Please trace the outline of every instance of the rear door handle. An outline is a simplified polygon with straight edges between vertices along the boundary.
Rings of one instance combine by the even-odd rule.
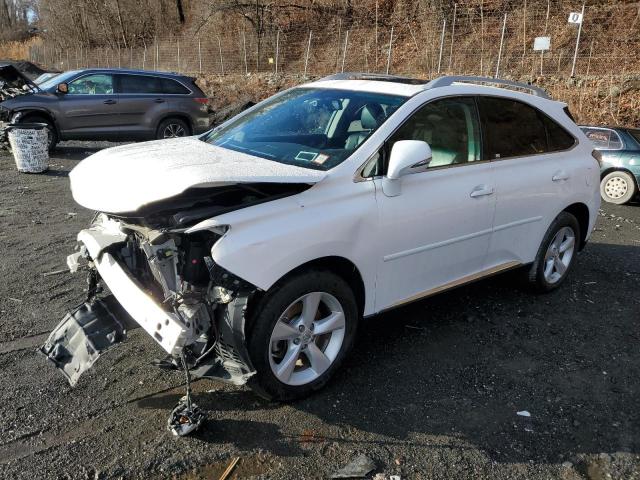
[[[117,103],[116,100],[112,99],[107,99],[109,100],[105,100],[103,103],[108,105],[112,105]]]
[[[475,187],[470,194],[470,198],[475,198],[483,196],[491,195],[494,193],[494,189],[485,185],[480,185],[476,187]]]
[[[165,101],[165,100],[161,98],[157,98],[153,101],[156,103],[164,103]]]
[[[568,179],[570,178],[568,174],[566,172],[562,171],[558,171],[554,175],[553,174],[552,181],[556,182],[569,180]]]

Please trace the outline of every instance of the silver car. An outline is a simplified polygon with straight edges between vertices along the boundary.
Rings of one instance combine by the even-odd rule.
[[[38,85],[22,75],[16,82],[16,71],[0,70],[0,88],[11,81],[12,91],[19,94],[0,102],[0,120],[15,122],[42,122],[48,125],[51,149],[61,140],[108,140],[117,141],[171,138],[199,134],[209,129],[209,110],[207,97],[196,84],[194,78],[178,74],[137,70],[111,69],[89,69],[64,72]],[[14,87],[21,83],[20,89]]]

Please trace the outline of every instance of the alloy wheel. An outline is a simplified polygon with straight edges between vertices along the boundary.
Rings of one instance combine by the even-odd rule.
[[[544,278],[550,284],[554,284],[562,279],[568,269],[574,254],[576,240],[574,231],[569,227],[563,227],[557,232],[549,246],[545,255],[544,266]]]
[[[163,133],[163,139],[183,137],[186,136],[186,130],[182,125],[178,124],[170,123],[164,128]]]
[[[269,361],[272,372],[279,381],[288,385],[303,385],[314,381],[330,368],[339,354],[345,335],[345,315],[343,307],[333,295],[325,292],[309,292],[291,303],[279,318],[274,327],[270,338]]]

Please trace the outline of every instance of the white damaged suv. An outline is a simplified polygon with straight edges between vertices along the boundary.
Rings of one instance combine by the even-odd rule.
[[[263,396],[280,400],[294,400],[322,387],[341,364],[353,342],[360,319],[499,272],[520,267],[530,283],[542,292],[560,286],[592,232],[599,207],[599,166],[593,146],[570,117],[565,104],[549,99],[541,89],[503,80],[473,77],[444,77],[428,82],[384,75],[340,74],[278,93],[202,136],[121,146],[101,151],[81,162],[70,174],[73,196],[80,205],[97,211],[93,224],[78,234],[80,250],[68,258],[69,268],[89,271],[88,301],[69,313],[41,349],[73,384],[104,350],[126,338],[126,330],[141,325],[168,355],[158,365],[184,370],[191,376],[221,379],[250,386]],[[102,281],[113,295],[99,295]],[[190,399],[181,411],[194,412]]]

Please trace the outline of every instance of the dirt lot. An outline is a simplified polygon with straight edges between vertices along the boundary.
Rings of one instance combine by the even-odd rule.
[[[63,268],[65,256],[73,250],[75,236],[92,215],[72,202],[67,175],[77,162],[103,145],[69,142],[56,152],[48,175],[18,175],[9,156],[0,154],[0,408],[0,477],[8,479],[82,479],[141,478],[216,479],[235,455],[241,458],[232,478],[326,478],[361,452],[367,454],[378,466],[374,472],[406,478],[569,479],[640,478],[640,295],[640,204],[623,207],[604,205],[591,243],[581,255],[570,279],[555,293],[537,297],[514,286],[514,275],[497,277],[423,301],[366,322],[350,359],[326,389],[304,401],[289,405],[267,404],[245,389],[202,380],[195,385],[197,402],[211,413],[206,425],[192,438],[174,439],[164,430],[167,415],[183,391],[181,374],[159,371],[149,361],[163,354],[141,329],[133,331],[129,340],[102,358],[74,389],[34,351],[69,308],[83,299],[84,277],[70,274],[42,275]],[[516,415],[526,409],[531,417]]]

